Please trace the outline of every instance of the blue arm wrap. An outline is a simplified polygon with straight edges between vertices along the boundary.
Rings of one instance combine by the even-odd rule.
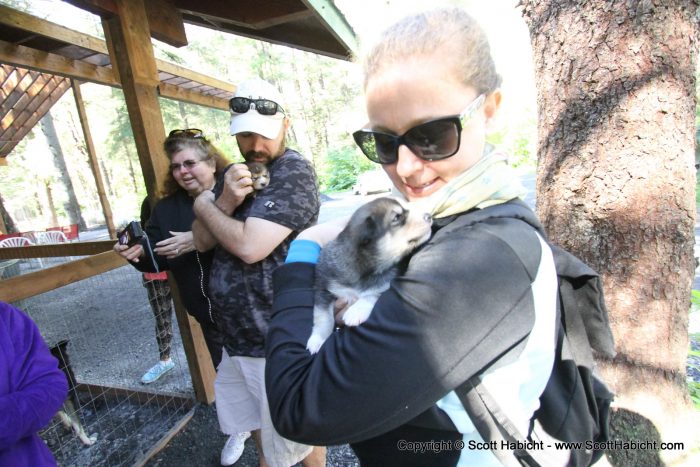
[[[285,263],[298,262],[303,262],[316,264],[320,254],[321,248],[319,244],[310,240],[293,240],[291,244],[286,258]]]

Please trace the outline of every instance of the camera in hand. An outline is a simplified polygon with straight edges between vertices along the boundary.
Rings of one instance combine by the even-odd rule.
[[[130,247],[137,243],[143,236],[144,234],[139,222],[135,221],[131,221],[125,228],[125,229],[118,233],[118,240],[120,245],[126,245]]]

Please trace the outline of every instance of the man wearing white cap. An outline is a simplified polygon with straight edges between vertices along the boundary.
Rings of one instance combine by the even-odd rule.
[[[203,251],[216,248],[210,274],[209,294],[224,338],[224,350],[215,383],[216,407],[222,432],[231,435],[222,452],[221,465],[232,465],[240,456],[245,438],[240,433],[253,432],[262,466],[288,467],[301,461],[308,466],[325,466],[325,448],[314,448],[289,441],[279,436],[271,423],[264,384],[265,354],[265,337],[272,308],[271,276],[274,269],[285,261],[289,245],[298,233],[316,222],[320,206],[317,181],[313,165],[296,151],[286,148],[285,141],[290,121],[284,109],[282,95],[270,84],[257,78],[241,83],[230,102],[231,118],[231,134],[235,136],[241,153],[247,162],[261,162],[267,166],[270,176],[270,184],[253,197],[252,176],[246,164],[233,164],[212,191],[205,192],[196,199],[194,209],[197,218],[192,227],[196,249]]]

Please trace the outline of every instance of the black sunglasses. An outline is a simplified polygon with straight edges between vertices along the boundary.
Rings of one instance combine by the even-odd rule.
[[[440,118],[423,123],[410,129],[400,136],[382,132],[364,129],[354,132],[353,138],[366,157],[375,163],[384,164],[395,164],[398,159],[398,150],[401,144],[405,145],[418,157],[427,161],[432,161],[446,159],[456,154],[460,146],[462,129],[481,106],[485,99],[485,95],[481,94],[468,105],[463,112],[458,115]]]
[[[256,111],[262,115],[270,116],[275,115],[278,111],[284,114],[284,111],[280,105],[273,101],[266,99],[253,99],[242,97],[234,97],[229,100],[230,110],[236,113],[246,113],[250,109],[252,104],[254,104]]]
[[[190,128],[186,129],[177,129],[170,131],[168,137],[182,137],[201,138],[205,139],[204,135],[202,130],[194,128]]]

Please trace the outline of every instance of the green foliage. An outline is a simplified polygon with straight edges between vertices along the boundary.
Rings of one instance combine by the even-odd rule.
[[[696,309],[700,310],[700,291],[694,289],[692,290],[691,291],[691,305],[695,306],[697,308]]]
[[[696,204],[700,204],[700,179],[698,176],[698,171],[696,168]],[[697,150],[696,148],[696,152],[697,154]]]
[[[693,348],[693,343],[700,344],[700,333],[689,334],[690,342],[687,361],[687,366],[695,370],[700,372],[700,351]],[[691,399],[696,408],[700,409],[700,382],[698,382],[688,379],[687,383]],[[691,314],[696,313],[700,313],[700,291],[696,290],[691,290]]]
[[[689,358],[688,366],[696,371],[700,371],[700,361],[700,351],[692,349],[692,342],[700,342],[700,334],[697,333],[690,336],[691,343],[688,354]],[[689,379],[687,383],[692,401],[696,408],[700,410],[700,383]]]
[[[489,143],[497,146],[510,156],[509,162],[513,167],[526,166],[534,167],[536,163],[536,123],[533,119],[520,123],[516,126],[495,132],[489,134],[487,139]]]
[[[375,168],[374,164],[361,155],[354,147],[348,146],[328,152],[326,170],[318,174],[321,191],[326,192],[331,192],[345,190],[349,189],[355,182],[359,174],[368,170]]]

